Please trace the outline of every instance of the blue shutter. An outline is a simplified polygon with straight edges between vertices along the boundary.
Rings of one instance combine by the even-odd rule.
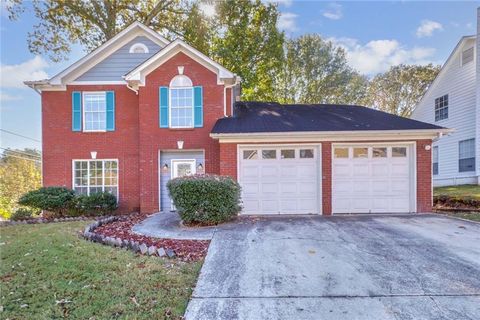
[[[107,91],[106,94],[106,131],[114,131],[115,129],[115,95],[114,91]]]
[[[168,102],[168,87],[160,87],[159,90],[159,115],[160,119],[159,120],[161,129],[162,128],[168,128],[169,126]]]
[[[82,93],[77,91],[73,91],[75,92],[72,92],[72,131],[81,131],[82,129]]]
[[[194,127],[203,127],[203,91],[201,86],[198,86],[194,87]]]

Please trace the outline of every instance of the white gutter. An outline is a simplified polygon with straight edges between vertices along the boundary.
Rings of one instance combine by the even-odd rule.
[[[231,86],[224,85],[224,117],[227,117],[227,113],[226,100],[226,91],[228,88],[232,88],[238,84],[238,80],[236,76],[235,75],[235,80],[234,84],[230,85]],[[231,94],[231,98],[232,98],[233,92],[232,90]]]
[[[217,139],[222,143],[229,142],[262,142],[273,141],[277,142],[300,141],[304,142],[317,141],[362,141],[367,140],[372,141],[399,140],[412,139],[410,140],[427,139],[433,139],[452,132],[454,129],[426,129],[394,130],[336,131],[319,131],[297,132],[272,132],[250,133],[211,133],[210,138]]]

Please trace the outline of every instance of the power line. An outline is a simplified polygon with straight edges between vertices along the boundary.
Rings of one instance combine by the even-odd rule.
[[[41,156],[40,155],[30,154],[26,152],[19,151],[10,149],[8,148],[0,147],[0,149],[1,149],[11,152],[27,156],[33,158],[41,158]]]
[[[37,139],[36,139],[26,136],[7,130],[3,129],[0,129],[0,131],[2,131],[6,133],[27,139],[41,143],[41,141]]]

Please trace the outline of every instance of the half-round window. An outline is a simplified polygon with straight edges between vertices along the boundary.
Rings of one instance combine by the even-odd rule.
[[[177,75],[171,80],[170,85],[171,88],[186,87],[191,87],[193,86],[192,82],[190,78],[184,75]]]
[[[141,54],[144,53],[149,53],[148,47],[145,44],[141,43],[136,43],[132,45],[129,50],[129,53]]]

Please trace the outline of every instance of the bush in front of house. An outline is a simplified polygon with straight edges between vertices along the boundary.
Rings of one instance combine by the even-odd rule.
[[[33,210],[24,208],[19,208],[11,214],[10,219],[10,220],[14,221],[27,220],[31,219],[34,217],[35,213]]]
[[[99,192],[97,193],[93,193],[89,195],[78,195],[76,198],[75,208],[78,213],[88,215],[94,215],[99,216],[109,214],[116,210],[118,206],[116,197],[110,193],[106,192]],[[71,211],[75,212],[74,210]]]
[[[21,205],[40,210],[44,210],[50,212],[55,216],[61,217],[66,215],[68,210],[72,207],[75,196],[74,191],[64,187],[43,187],[36,190],[30,191],[21,196],[18,202]]]
[[[465,209],[480,210],[480,200],[444,195],[434,196],[433,201],[434,207],[443,208]]]
[[[240,202],[240,187],[238,183],[230,177],[214,175],[196,175],[192,176],[186,176],[173,179],[166,184],[176,209],[184,223],[188,224],[211,225],[221,223],[233,219],[241,209]]]

